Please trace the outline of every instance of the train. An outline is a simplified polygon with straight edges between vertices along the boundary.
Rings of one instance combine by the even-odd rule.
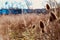
[[[47,10],[45,9],[0,9],[0,15],[4,14],[8,14],[6,15],[11,14],[17,14],[28,13],[39,13],[37,14],[42,13],[46,13]]]

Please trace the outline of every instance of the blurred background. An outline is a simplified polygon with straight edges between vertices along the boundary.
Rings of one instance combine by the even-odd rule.
[[[14,14],[23,13],[21,12],[26,13],[32,13],[33,11],[33,10],[37,12],[38,13],[45,12],[46,10],[45,11],[45,6],[47,3],[51,5],[49,6],[52,6],[54,9],[55,5],[55,1],[59,4],[60,4],[60,0],[0,0],[0,14],[6,14],[13,13]]]

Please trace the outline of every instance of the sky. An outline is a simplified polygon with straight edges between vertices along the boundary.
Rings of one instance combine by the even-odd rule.
[[[29,9],[27,8],[34,9],[39,9],[44,8],[48,0],[0,0],[0,9],[3,8],[4,8],[8,9],[14,7],[12,8],[17,8],[17,7],[21,9]],[[60,1],[60,0],[55,0],[59,3]]]

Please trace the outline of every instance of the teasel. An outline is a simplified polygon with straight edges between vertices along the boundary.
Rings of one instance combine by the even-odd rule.
[[[51,22],[57,19],[53,12],[50,12],[50,20],[49,18],[50,22]]]
[[[46,4],[46,10],[50,10],[50,8],[49,4]]]
[[[42,29],[42,33],[44,33],[44,24],[41,20],[40,23],[40,28]]]

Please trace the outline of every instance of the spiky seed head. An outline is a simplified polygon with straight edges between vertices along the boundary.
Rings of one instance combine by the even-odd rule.
[[[50,10],[50,8],[49,4],[46,4],[46,10]]]
[[[41,27],[43,34],[44,32],[44,25],[42,21],[40,21],[40,27]]]
[[[57,19],[56,18],[56,17],[52,11],[50,14],[50,20],[51,22]]]
[[[44,25],[42,21],[40,21],[40,26],[43,30],[44,26]]]
[[[35,25],[33,25],[33,28],[35,28]]]

